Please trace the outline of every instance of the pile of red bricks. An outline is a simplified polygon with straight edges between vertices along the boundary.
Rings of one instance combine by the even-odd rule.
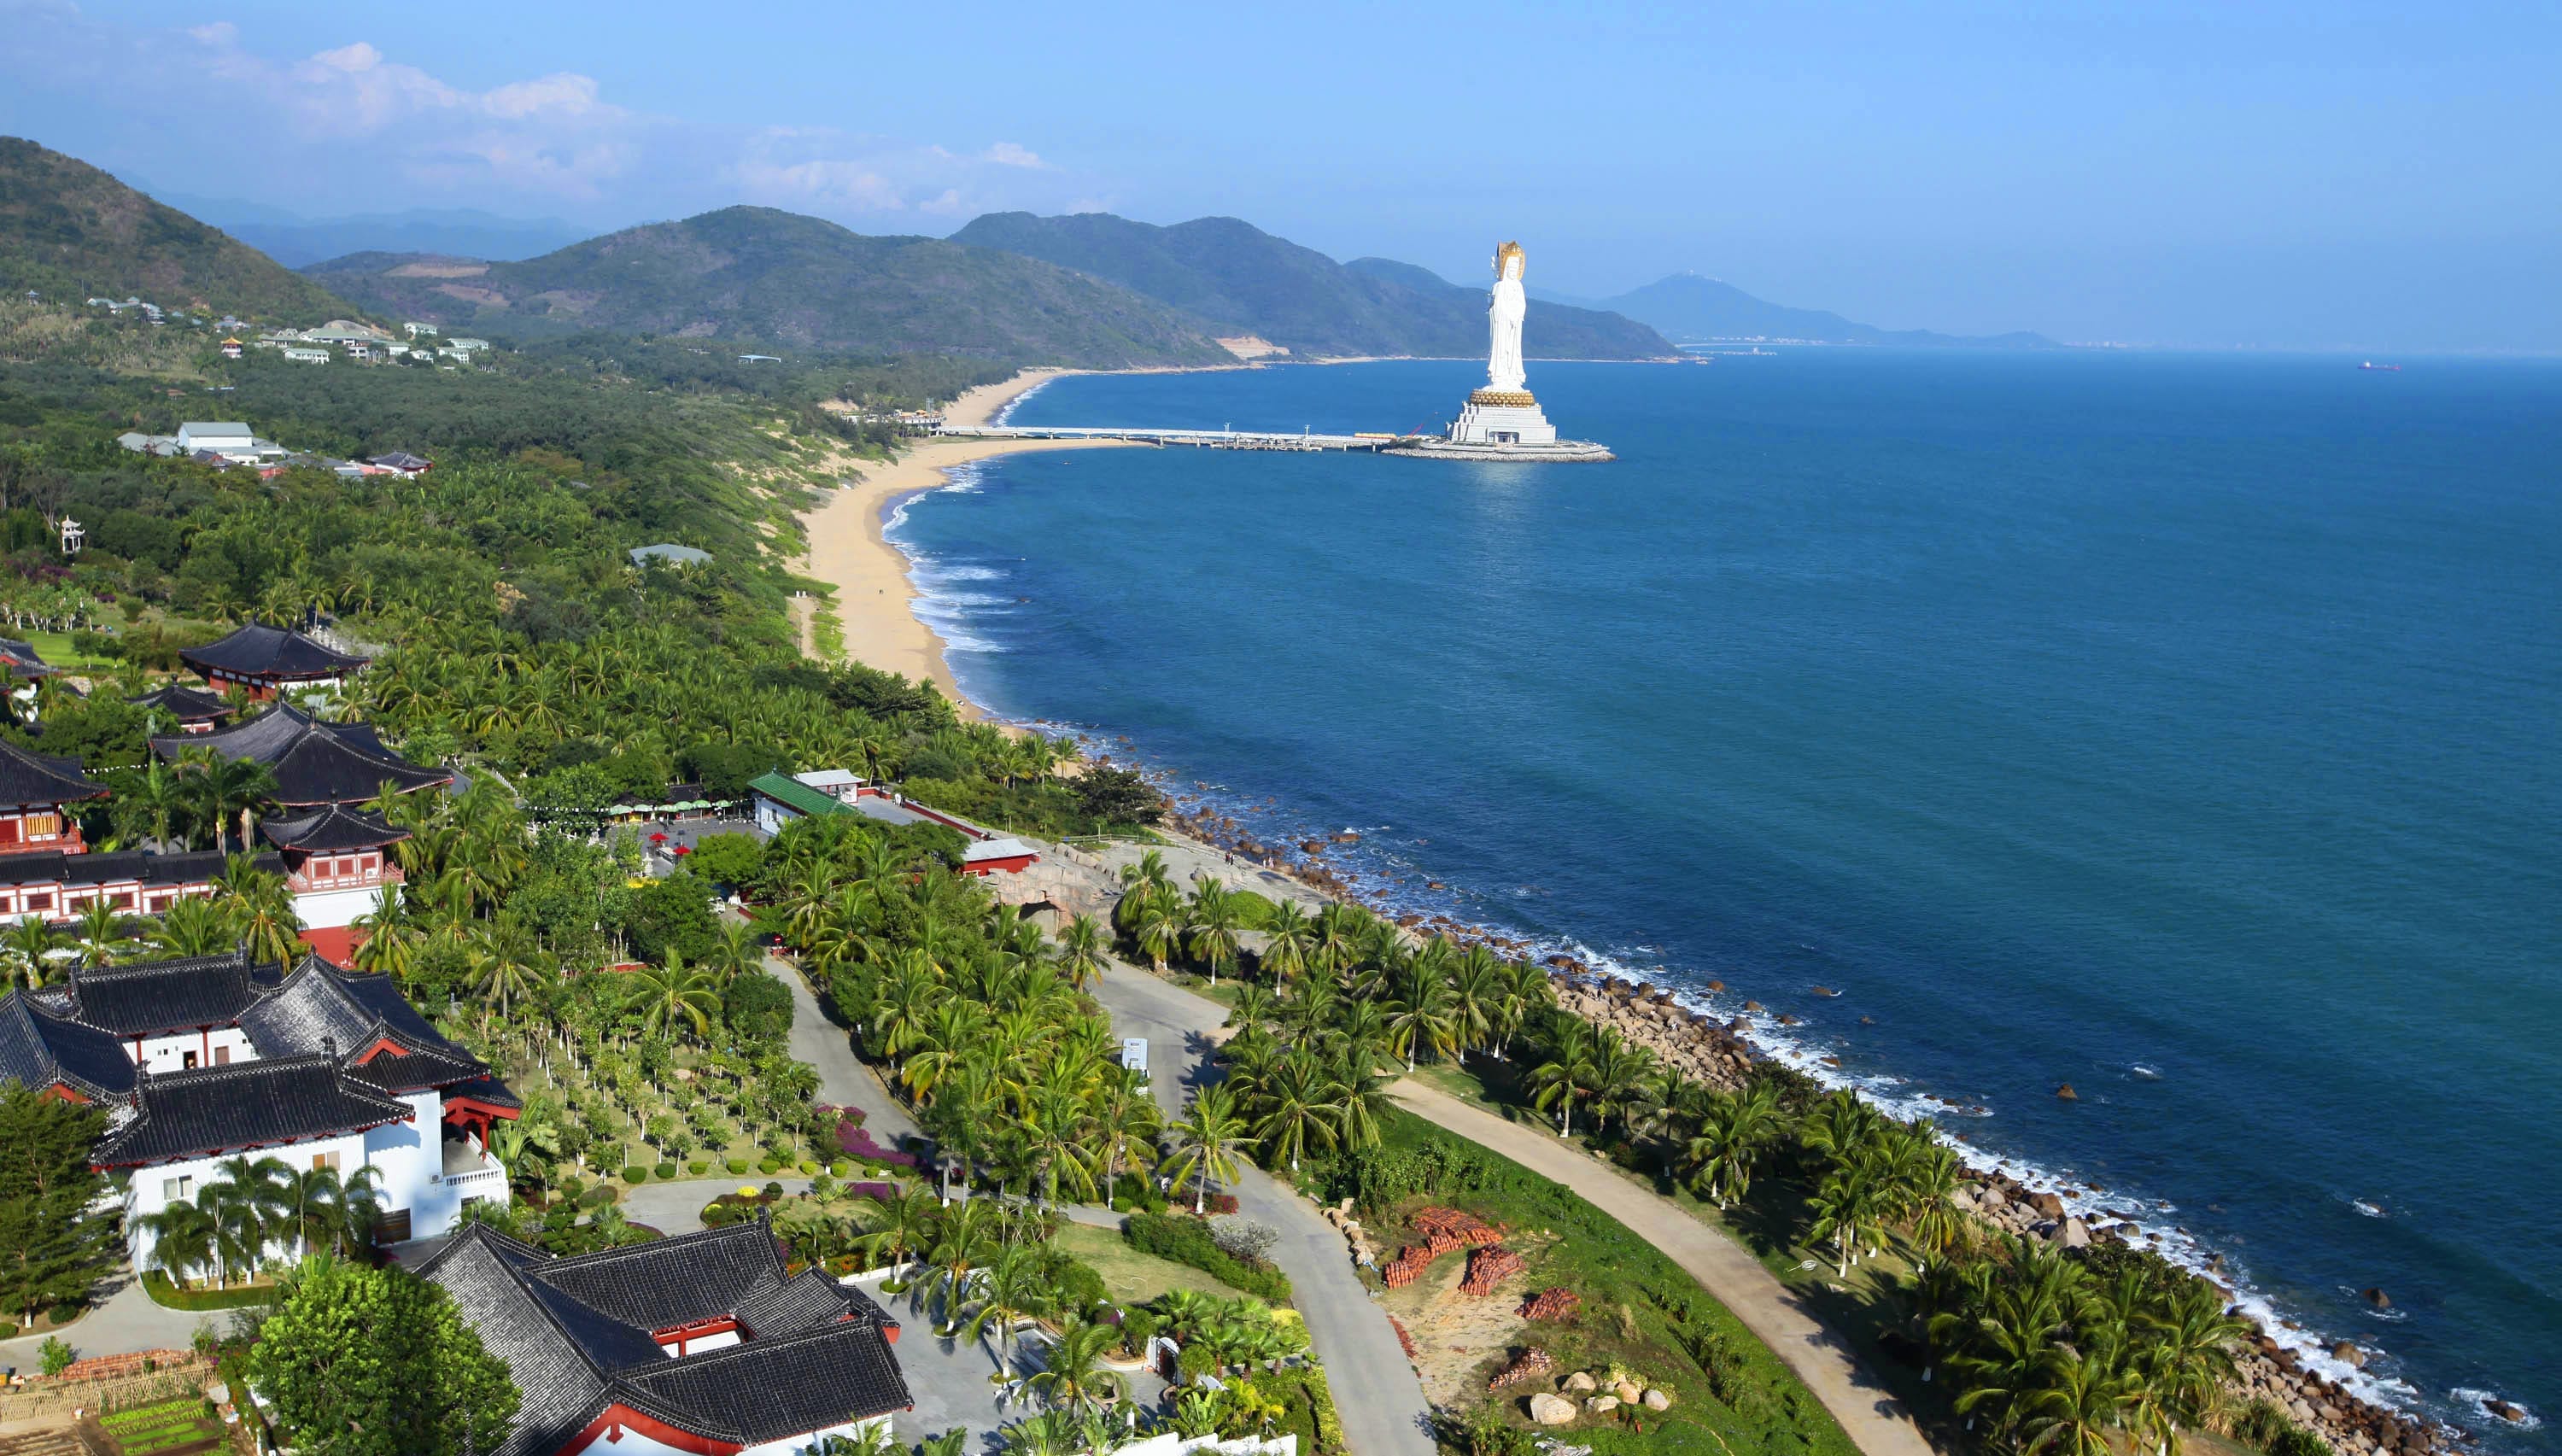
[[[1475,1248],[1470,1252],[1466,1273],[1460,1288],[1463,1294],[1480,1297],[1491,1294],[1498,1281],[1524,1270],[1527,1263],[1521,1254],[1503,1246],[1496,1245]]]
[[[1518,1313],[1527,1321],[1560,1320],[1571,1316],[1579,1310],[1580,1296],[1564,1287],[1553,1287],[1538,1293],[1524,1303]]]
[[[89,1380],[113,1378],[143,1372],[146,1364],[159,1370],[199,1364],[200,1358],[191,1350],[161,1349],[151,1351],[96,1357],[76,1361],[65,1368],[57,1378],[68,1380]]]
[[[1501,1240],[1500,1231],[1471,1215],[1451,1208],[1425,1208],[1414,1216],[1413,1223],[1425,1237],[1425,1244],[1404,1246],[1381,1273],[1387,1288],[1398,1288],[1415,1281],[1434,1260],[1456,1250],[1495,1244]]]
[[[1544,1350],[1535,1347],[1528,1350],[1510,1365],[1490,1379],[1487,1387],[1490,1392],[1547,1373],[1555,1368],[1556,1361]]]

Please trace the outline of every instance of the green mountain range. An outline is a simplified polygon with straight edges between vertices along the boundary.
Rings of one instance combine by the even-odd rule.
[[[925,238],[863,236],[825,221],[776,210],[743,206],[614,233],[522,262],[489,262],[416,255],[360,254],[311,266],[309,275],[381,311],[461,331],[527,340],[587,330],[720,338],[779,350],[873,353],[930,351],[1098,367],[1231,362],[1195,322],[1155,299],[1034,260]]]
[[[27,139],[0,137],[0,286],[12,295],[31,289],[52,300],[133,296],[169,309],[196,308],[250,318],[315,324],[356,311],[319,283],[284,269],[264,255],[128,187],[103,171]]]
[[[1452,284],[1421,268],[1371,258],[1346,265],[1231,218],[1206,218],[1172,226],[1151,225],[1101,213],[1047,218],[1018,212],[984,215],[954,235],[953,242],[1033,258],[1111,281],[1203,319],[1219,336],[1253,335],[1303,356],[1406,355],[1480,357],[1486,351],[1485,291]],[[1673,346],[1650,327],[1611,313],[1534,300],[1525,321],[1525,347],[1534,357],[1607,359],[1662,358]]]
[[[1955,336],[1927,330],[1889,330],[1856,322],[1831,311],[1793,307],[1768,302],[1726,282],[1693,273],[1676,273],[1594,305],[1641,319],[1682,344],[1730,340],[1783,340],[1875,345],[2057,348],[2056,341],[2028,331],[1991,336]]]

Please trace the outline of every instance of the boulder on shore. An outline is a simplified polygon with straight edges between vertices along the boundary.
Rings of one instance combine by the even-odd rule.
[[[2068,1216],[2062,1220],[2054,1236],[2056,1242],[2066,1248],[2087,1248],[2092,1242],[2092,1233],[2084,1220],[2077,1216]]]
[[[1586,1371],[1578,1370],[1567,1376],[1561,1387],[1568,1392],[1583,1393],[1594,1391],[1597,1387],[1597,1381],[1593,1375]]]
[[[1646,1408],[1660,1412],[1668,1409],[1672,1402],[1670,1397],[1662,1388],[1647,1389],[1643,1394],[1642,1402]]]
[[[2367,1361],[2366,1355],[2353,1344],[2347,1341],[2340,1341],[2335,1344],[2330,1353],[2332,1358],[2348,1365],[2353,1368],[2362,1368]]]
[[[1585,1409],[1595,1414],[1606,1413],[1617,1408],[1622,1403],[1616,1395],[1603,1394],[1590,1397],[1584,1402]]]
[[[1529,1399],[1527,1408],[1531,1419],[1537,1424],[1548,1426],[1568,1424],[1575,1419],[1576,1409],[1572,1402],[1559,1395],[1542,1392],[1533,1394]]]
[[[2379,1287],[2369,1287],[2361,1292],[2361,1297],[2373,1307],[2379,1309],[2388,1309],[2392,1307],[2391,1299]]]
[[[2071,1101],[2078,1101],[2078,1094],[2070,1082],[2065,1082],[2059,1086],[2055,1096],[2060,1100]]]

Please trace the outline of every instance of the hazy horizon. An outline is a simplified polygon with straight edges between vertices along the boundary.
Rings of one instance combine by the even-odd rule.
[[[1770,300],[1887,327],[2178,347],[2549,353],[2562,343],[2562,20],[2544,11],[2413,12],[2364,3],[2100,17],[1992,7],[1928,18],[1844,6],[1673,16],[1604,8],[1565,17],[1500,3],[1362,10],[1315,5],[1219,18],[1142,6],[1008,7],[954,46],[904,20],[785,3],[702,30],[674,12],[572,4],[522,11],[481,0],[352,17],[267,0],[212,10],[190,0],[127,0],[111,13],[55,0],[0,0],[0,130],[34,138],[157,194],[322,221],[455,209],[594,234],[745,202],[816,215],[863,232],[946,236],[986,211],[1106,211],[1157,224],[1225,214],[1338,259],[1385,256],[1473,283],[1497,238],[1523,238],[1542,289],[1601,299],[1687,270]]]

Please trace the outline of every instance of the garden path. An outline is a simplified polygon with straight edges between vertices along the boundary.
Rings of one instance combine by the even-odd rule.
[[[211,1321],[220,1330],[229,1319],[228,1311],[194,1312],[167,1308],[150,1299],[138,1278],[117,1274],[117,1287],[103,1302],[70,1327],[54,1332],[82,1358],[136,1353],[153,1350],[190,1348],[199,1321]],[[47,1336],[41,1334],[0,1341],[0,1365],[31,1372],[41,1369],[41,1348]]]
[[[1354,1269],[1344,1237],[1310,1203],[1262,1173],[1248,1169],[1235,1188],[1241,1213],[1281,1231],[1271,1256],[1293,1284],[1295,1305],[1305,1316],[1353,1456],[1433,1456],[1436,1447],[1428,1431],[1429,1405],[1389,1322]],[[1227,1008],[1117,962],[1106,967],[1094,993],[1112,1016],[1117,1034],[1149,1038],[1153,1091],[1169,1112],[1180,1112],[1186,1093],[1217,1076],[1207,1057]]]
[[[863,1126],[882,1147],[896,1149],[904,1138],[921,1132],[911,1113],[892,1096],[874,1073],[851,1052],[849,1031],[830,1020],[798,967],[772,955],[765,962],[768,971],[787,986],[794,1000],[794,1015],[788,1045],[793,1057],[814,1067],[819,1075],[819,1102],[858,1108],[865,1114]]]
[[[1904,1409],[1845,1343],[1818,1323],[1750,1252],[1611,1167],[1538,1128],[1516,1124],[1410,1079],[1396,1082],[1388,1091],[1406,1110],[1562,1184],[1629,1227],[1696,1278],[1812,1388],[1866,1456],[1930,1456],[1931,1447]]]

